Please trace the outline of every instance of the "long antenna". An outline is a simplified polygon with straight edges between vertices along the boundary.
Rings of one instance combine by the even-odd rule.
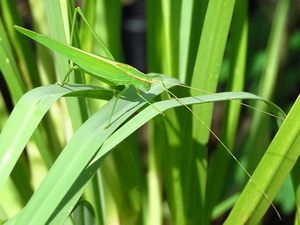
[[[199,91],[202,92],[213,95],[217,95],[231,101],[237,102],[237,103],[242,105],[260,112],[281,120],[284,121],[284,118],[278,116],[268,112],[254,107],[245,103],[238,101],[240,100],[233,99],[226,97],[219,93],[214,93],[204,90],[203,90],[196,88],[181,84],[174,83],[160,80],[153,79],[153,81],[156,85],[158,83],[156,82],[171,84],[177,86],[186,88]],[[166,90],[167,90],[166,88],[162,87],[163,88]]]
[[[178,102],[184,106],[201,122],[220,143],[231,156],[238,164],[247,175],[249,177],[249,181],[251,181],[257,186],[259,190],[263,195],[269,203],[272,206],[280,220],[282,220],[282,219],[279,212],[276,207],[267,195],[260,186],[252,177],[252,176],[247,170],[241,163],[234,155],[220,138],[213,132],[211,128],[207,126],[207,125],[191,108],[185,104],[172,92],[156,82],[156,80],[155,80],[152,82],[166,91],[175,98]],[[188,87],[190,86],[181,85],[177,85],[180,86],[184,87]],[[166,83],[173,84],[170,82],[164,82]],[[273,116],[277,117],[274,115],[273,115]],[[253,108],[255,107],[250,107]]]

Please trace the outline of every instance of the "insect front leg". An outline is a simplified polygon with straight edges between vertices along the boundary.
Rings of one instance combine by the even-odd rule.
[[[125,88],[119,93],[117,95],[114,102],[112,111],[109,118],[107,126],[104,128],[108,128],[110,126],[112,117],[113,116],[116,105],[117,102],[124,93],[129,87],[130,86],[125,86]]]
[[[136,89],[137,91],[138,96],[140,97],[151,106],[157,111],[161,114],[165,116],[165,114],[156,107],[149,101],[143,96],[140,94],[140,90],[138,89]]]

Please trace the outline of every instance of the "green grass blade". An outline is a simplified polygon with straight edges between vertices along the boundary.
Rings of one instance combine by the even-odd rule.
[[[64,196],[87,164],[92,158],[102,144],[121,123],[146,102],[142,101],[134,94],[136,100],[132,101],[130,97],[126,95],[117,102],[116,112],[113,117],[113,122],[109,128],[104,129],[110,115],[114,100],[104,107],[85,122],[83,126],[77,131],[60,155],[51,169],[47,177],[36,192],[26,207],[18,221],[19,224],[42,224],[46,222],[62,200],[62,207],[67,203],[63,198]],[[156,89],[150,91],[148,98],[153,96],[152,92],[155,91],[159,93],[163,91],[162,89],[157,87]],[[77,192],[78,186],[75,186],[75,188],[73,195]],[[135,93],[135,89],[132,89],[128,94]],[[50,197],[55,195],[55,198]],[[49,196],[46,199],[45,196]]]
[[[217,86],[222,63],[230,25],[235,2],[234,0],[226,1],[225,5],[223,1],[209,1],[206,12],[194,67],[191,86],[197,88],[211,92],[215,92]],[[201,205],[198,209],[201,213],[197,215],[195,211],[191,215],[195,216],[195,223],[204,223],[210,220],[210,215],[205,212],[206,208],[206,193],[207,171],[207,144],[210,132],[202,123],[193,117],[192,122],[192,133],[191,135],[195,141],[192,145],[192,151],[196,148],[198,149],[197,154],[193,152],[194,156],[192,157],[195,165],[196,175],[190,178],[190,184],[196,180],[199,182],[197,189],[196,187],[199,196],[197,201],[192,191],[188,191],[190,201],[195,201],[192,203],[188,203],[187,206],[196,204],[194,202],[201,202]],[[204,122],[209,127],[210,127],[212,115],[213,105],[209,104],[204,106],[192,106],[193,110]],[[197,95],[197,93],[192,90],[190,95]],[[192,207],[195,210],[196,208]]]
[[[147,71],[150,72],[163,72],[163,62],[164,62],[162,54],[163,47],[162,34],[162,9],[161,4],[159,0],[147,0],[146,2],[147,8],[146,6],[147,28],[147,33],[146,31],[147,37]]]
[[[195,0],[182,1],[181,11],[180,26],[179,51],[179,77],[182,82],[186,84],[190,84],[191,82],[196,57],[202,30],[203,25],[208,3],[208,1],[206,0],[199,1]]]
[[[139,223],[140,218],[142,214],[141,209],[142,209],[141,200],[146,191],[145,188],[145,175],[143,170],[143,166],[141,163],[142,153],[140,152],[139,143],[136,135],[131,135],[124,138],[123,144],[115,147],[112,153],[105,161],[101,166],[101,170],[105,177],[106,181],[110,187],[112,196],[114,200],[117,204],[117,208],[120,216],[120,220],[124,221],[124,223],[130,224],[134,224]],[[123,171],[121,175],[119,171]],[[116,173],[112,173],[113,170]]]
[[[38,1],[30,0],[29,14],[18,15],[19,3],[3,0],[0,4],[0,68],[15,103],[21,98],[0,136],[0,185],[7,187],[12,180],[15,184],[10,193],[15,192],[14,199],[20,197],[21,201],[17,200],[12,204],[6,206],[6,200],[0,201],[0,224],[10,217],[6,224],[56,224],[74,225],[74,218],[81,218],[75,223],[84,223],[79,213],[69,214],[83,199],[94,207],[95,215],[90,217],[98,225],[111,222],[129,224],[160,225],[167,223],[195,225],[200,224],[207,225],[223,218],[222,215],[235,206],[226,223],[239,224],[241,217],[256,225],[270,203],[264,193],[273,199],[284,178],[295,159],[290,159],[298,150],[288,150],[267,154],[255,174],[245,189],[247,196],[243,193],[236,206],[234,204],[239,194],[236,190],[248,178],[224,148],[219,146],[212,139],[207,146],[207,137],[213,135],[205,128],[198,124],[192,113],[174,99],[168,99],[165,92],[158,96],[163,90],[153,83],[150,92],[141,91],[147,100],[156,97],[154,105],[166,114],[165,118],[137,96],[134,88],[129,89],[118,102],[112,125],[109,129],[101,130],[112,111],[113,91],[81,84],[94,84],[101,87],[109,85],[78,70],[71,75],[71,83],[80,83],[80,85],[48,86],[33,90],[22,96],[27,90],[41,83],[46,84],[62,80],[70,66],[67,59],[39,44],[32,48],[28,38],[12,29],[13,23],[23,26],[19,16],[28,24],[28,18],[34,30],[69,45],[70,21],[76,4],[82,4],[83,11],[91,26],[104,41],[118,61],[122,61],[121,33],[122,3],[118,0],[94,0],[82,2],[53,0]],[[287,93],[298,90],[292,87],[296,81],[297,68],[293,65],[297,53],[299,35],[290,24],[295,15],[287,16],[292,2],[285,0],[279,0],[275,16],[269,5],[260,3],[263,9],[251,5],[251,14],[247,15],[247,0],[235,1],[183,0],[146,0],[148,71],[161,73],[174,77],[179,76],[185,84],[214,93],[220,73],[220,82],[229,73],[236,78],[231,77],[233,90],[240,92],[247,60],[247,76],[261,73],[251,60],[256,60],[259,50],[266,58],[266,62],[260,61],[259,70],[264,67],[260,95],[271,100],[278,70],[285,73],[275,98],[286,99]],[[236,130],[240,105],[235,102],[242,98],[266,102],[274,114],[284,118],[284,113],[275,105],[251,94],[238,92],[203,95],[185,88],[173,87],[172,91],[185,102],[210,126],[214,101],[230,101],[224,105],[230,108],[228,114],[218,107],[224,104],[217,104],[214,119],[222,115],[222,129],[219,121],[215,120],[212,129],[230,150],[238,150],[233,153],[251,174],[262,154],[250,150],[246,156],[243,138],[256,146],[263,140],[266,144],[271,133],[268,121],[261,122],[259,114],[253,121],[243,115],[239,124],[237,138],[234,138]],[[78,15],[79,27],[75,32],[76,40],[74,47],[106,57],[95,42],[93,33]],[[282,190],[273,202],[278,203],[284,220],[292,204]],[[299,147],[299,126],[295,116],[294,125],[296,132],[291,125],[278,145],[293,139]],[[300,209],[299,163],[296,163],[292,172],[297,208]],[[50,171],[31,199],[31,186],[38,187],[36,180],[40,175],[41,158]],[[120,71],[110,63],[104,70],[100,64],[98,73],[110,75]],[[248,35],[242,24],[245,20],[250,21],[249,44],[245,43]],[[248,136],[249,123],[267,125],[262,129],[252,129]],[[257,86],[256,82],[247,77],[246,88]],[[39,163],[32,158],[32,150],[39,150]],[[152,118],[153,123],[144,127],[137,133],[133,133]],[[120,69],[130,72],[131,68],[120,63]],[[144,131],[148,127],[148,140],[144,143]],[[53,102],[62,97],[68,97],[60,100],[46,113]],[[111,100],[104,108],[102,99]],[[178,82],[163,76],[163,81]],[[88,66],[93,66],[89,58],[85,58]],[[83,55],[78,51],[74,61]],[[265,55],[264,46],[268,40],[268,47]],[[37,63],[39,71],[31,70]],[[296,215],[295,224],[299,223],[300,217]],[[265,175],[267,171],[273,173],[269,178]],[[277,117],[276,122],[280,125],[283,121]],[[69,116],[74,130],[70,129]],[[66,112],[65,99],[70,115]],[[22,159],[27,153],[28,161]],[[288,193],[292,192],[290,181]],[[7,120],[1,117],[0,124]],[[273,25],[269,35],[269,24]],[[143,148],[149,142],[148,150]],[[3,107],[0,100],[0,113]],[[141,106],[146,107],[137,113]],[[259,140],[253,137],[259,134]],[[14,204],[19,207],[9,208]],[[48,24],[44,23],[47,16]],[[21,212],[12,218],[22,208]],[[230,31],[228,44],[227,37]]]
[[[0,158],[5,161],[1,161],[1,174],[9,174],[14,163],[18,157],[22,148],[26,143],[35,126],[41,118],[45,112],[50,107],[51,103],[57,99],[61,95],[69,92],[76,87],[67,86],[65,87],[61,87],[57,85],[51,85],[53,86],[39,88],[32,91],[23,98],[15,109],[14,114],[19,119],[15,119],[13,115],[7,125],[5,130],[1,136],[1,149],[3,149],[4,153]],[[18,128],[19,133],[20,135],[23,131],[23,136],[15,135],[15,137],[22,138],[22,140],[15,140],[15,142],[5,138],[5,133],[11,137],[10,132],[18,133],[13,131],[12,127]],[[15,126],[16,121],[17,122],[21,123],[22,120],[26,124],[22,126]],[[107,117],[111,112],[111,108],[114,101],[113,99],[107,113]],[[98,124],[104,124],[100,121],[93,123],[98,129]],[[18,111],[20,110],[24,118],[18,116]],[[13,144],[17,144],[17,150],[11,146]],[[5,176],[1,176],[1,182],[5,181]],[[4,150],[6,149],[10,149],[18,152],[12,152]],[[31,107],[37,104],[41,108]],[[33,112],[35,108],[38,110],[38,114]],[[8,155],[13,158],[7,158],[3,155]],[[84,89],[79,86],[78,85],[77,90]],[[164,90],[159,87],[159,93]],[[102,118],[104,117],[98,116],[94,116],[97,118]],[[35,100],[31,99],[33,97],[37,98]],[[32,105],[27,105],[29,101]],[[27,108],[29,112],[24,112]],[[149,95],[148,97],[153,97],[153,95]],[[46,99],[41,100],[43,96]],[[126,104],[130,109],[130,105]],[[83,133],[87,133],[84,129]],[[88,126],[87,130],[89,128],[92,126]],[[26,133],[24,130],[26,126]],[[62,188],[58,191],[61,192]],[[57,95],[53,95],[54,92]],[[44,104],[38,104],[42,102]],[[137,104],[134,101],[133,104]],[[142,104],[146,104],[143,101]],[[74,153],[73,149],[71,153]],[[119,113],[123,114],[121,111]],[[30,118],[32,119],[30,122]],[[7,142],[3,141],[7,140]],[[50,185],[49,187],[54,185]],[[97,143],[97,141],[94,142]]]
[[[179,53],[178,49],[179,33],[179,29],[180,18],[178,14],[179,10],[181,6],[181,0],[167,0],[161,1],[162,15],[163,29],[163,33],[164,41],[163,39],[164,47],[160,50],[164,51],[162,52],[165,63],[164,68],[165,68],[164,73],[172,77],[178,77],[178,61]]]
[[[23,79],[25,84],[27,88],[35,87],[41,85],[41,80],[38,72],[37,65],[36,61],[32,61],[35,59],[34,54],[30,46],[29,41],[25,39],[13,29],[14,24],[22,25],[20,17],[17,10],[16,2],[7,0],[3,0],[1,3],[1,9],[3,14],[4,20],[6,26],[6,30],[10,38],[12,45],[17,56],[20,60],[22,67]]]
[[[221,1],[212,1],[208,6],[198,51],[194,69],[192,85],[190,86],[211,92],[216,90],[219,75],[221,67],[230,24],[235,2],[236,1],[232,0],[225,3]],[[207,143],[209,132],[206,128],[200,129],[198,128],[204,126],[198,121],[193,121],[193,123],[197,128],[194,132],[194,137],[201,143]],[[194,110],[197,115],[204,120],[207,125],[210,125],[212,107],[195,107]],[[197,95],[193,90],[192,95]]]
[[[109,1],[103,0],[97,0],[94,11],[96,11],[95,28],[96,33],[101,34],[101,38],[111,52],[114,57],[117,61],[123,61],[123,56],[121,34],[121,19],[122,11],[121,2],[118,0],[113,0]],[[102,50],[96,47],[94,50],[101,55]]]
[[[241,91],[244,89],[245,69],[246,69],[248,29],[247,7],[248,1],[245,0],[241,1],[237,1],[235,7],[231,29],[231,48],[232,50],[230,54],[230,73],[228,81],[228,90],[235,91]],[[221,195],[225,185],[226,178],[230,172],[228,168],[232,159],[227,153],[223,151],[223,147],[220,143],[214,154],[213,159],[210,165],[211,169],[209,176],[207,192],[207,197],[210,201],[207,201],[206,209],[207,215],[210,215],[214,207]],[[242,105],[232,101],[226,104],[226,109],[224,117],[223,115],[224,121],[222,125],[221,138],[229,149],[233,150],[239,120],[239,116]],[[210,221],[205,222],[209,225]],[[211,218],[206,218],[210,220]]]
[[[79,7],[75,9],[73,13],[73,15],[76,10],[76,16],[71,19],[75,21],[72,22],[73,27],[71,28],[74,29],[76,28],[73,26],[77,26],[77,22],[76,24],[77,18],[77,14],[79,14],[89,30],[89,31],[94,37],[97,43],[98,43],[101,48],[103,52],[102,56],[104,57],[112,60],[115,61],[114,57],[113,56],[105,45],[103,41],[101,40],[97,34],[92,28],[90,24],[88,23],[87,19],[84,15],[81,9]],[[71,36],[73,35],[71,29]],[[73,31],[74,33],[74,30]]]
[[[83,177],[77,180],[74,185],[75,191],[78,184],[83,185],[81,179],[90,179],[99,167],[103,160],[103,157],[107,156],[113,148],[128,136],[149,120],[158,115],[158,112],[149,106],[138,114],[132,119],[125,124],[110,137],[106,140],[100,150],[95,156],[92,164],[87,167],[85,171],[79,177]],[[275,106],[270,102],[260,98],[252,94],[246,93],[223,93],[219,95],[209,95],[194,97],[190,97],[181,99],[184,104],[205,103],[215,101],[228,101],[228,98],[235,99],[239,99],[241,98],[263,100],[272,108],[274,113],[279,116],[283,116],[283,112],[276,106]],[[181,107],[183,105],[174,100],[166,100],[154,104],[159,110],[163,111],[170,108],[175,107]],[[68,208],[72,207],[71,203],[75,204],[76,200],[81,196],[82,190],[77,192],[74,194],[74,189],[72,192],[74,195],[71,201],[67,199],[65,201],[69,203],[64,207],[67,208],[64,212],[68,212]]]
[[[46,0],[45,3],[46,15],[50,32],[50,36],[57,40],[58,40],[64,43],[70,43],[70,26],[69,26],[67,2],[63,3],[57,0]],[[83,122],[88,118],[87,103],[82,99],[67,99],[67,104],[69,113],[72,123],[73,131],[80,127]],[[69,70],[69,66],[68,61],[65,57],[57,53],[54,53],[55,68],[57,80],[61,82]],[[70,77],[70,81],[73,81],[74,77]],[[78,77],[76,77],[76,81],[78,81]]]
[[[300,161],[299,158],[295,165],[293,169],[291,174],[294,188],[295,192],[296,203],[296,207],[295,224],[299,224],[300,222],[300,179],[298,175],[300,170]]]
[[[92,53],[94,40],[93,35],[90,31],[89,27],[85,23],[81,23],[80,25],[79,34],[79,38],[81,41],[81,48],[86,51],[91,52]],[[84,14],[91,27],[95,27],[96,13],[96,1],[83,1],[81,7]]]
[[[47,48],[43,46],[39,45],[35,45],[35,58],[32,58],[31,62],[35,63],[35,61],[38,65],[39,73],[41,81],[42,79],[42,84],[46,85],[54,83],[58,81],[55,75],[55,68],[53,55],[51,51]],[[46,18],[45,16],[46,14],[45,1],[31,0],[29,1],[30,13],[31,11],[32,26],[33,30],[37,31],[37,32],[45,34],[49,34],[49,30]],[[26,38],[25,36],[26,41],[30,41]]]
[[[168,1],[148,1],[148,6],[149,8],[147,14],[149,27],[148,32],[148,36],[152,38],[148,41],[149,61],[151,71],[155,70],[156,72],[160,71],[165,74],[172,77],[179,77],[179,50],[180,32],[183,32],[180,26],[182,17],[180,17],[182,8],[183,1],[178,0],[174,1]],[[153,141],[160,143],[167,143],[166,148],[168,150],[158,154],[153,153],[156,157],[156,159],[152,158],[152,161],[160,161],[159,157],[168,157],[169,160],[164,164],[162,172],[166,175],[166,194],[167,201],[172,216],[176,223],[181,224],[185,219],[185,211],[190,211],[185,209],[184,196],[183,197],[184,192],[180,178],[181,174],[185,174],[185,172],[179,173],[181,162],[188,162],[186,158],[190,158],[188,154],[182,157],[181,151],[182,143],[180,132],[181,129],[188,130],[187,126],[189,126],[189,113],[181,109],[178,111],[169,110],[166,114],[167,120],[165,120],[165,129],[160,129],[160,134],[149,135],[150,139],[154,136],[159,137]],[[191,136],[187,133],[183,133],[187,138]],[[181,96],[178,92],[174,94]],[[157,149],[151,149],[156,152],[157,152]],[[161,133],[166,131],[166,135]],[[156,209],[153,207],[149,209]]]
[[[15,59],[5,31],[4,28],[1,18],[0,19],[0,36],[1,40],[0,45],[0,68],[6,81],[9,90],[14,104],[19,100],[25,91],[25,86],[22,80],[21,75],[18,69],[16,60]]]
[[[127,123],[110,138],[108,138],[112,133],[118,127],[134,112],[145,103],[137,97],[134,101],[131,96],[137,96],[133,87],[120,101],[117,105],[116,113],[113,118],[113,123],[109,128],[105,129],[104,128],[111,112],[113,100],[107,105],[95,114],[77,131],[54,164],[46,178],[22,212],[17,218],[17,224],[42,224],[49,220],[50,222],[63,213],[65,218],[82,193],[82,189],[95,172],[99,165],[93,168],[93,174],[89,169],[83,171],[90,160],[94,157],[94,161],[98,159],[102,161],[112,148],[140,126],[159,113],[150,106],[145,109],[145,113],[140,113]],[[87,95],[92,92],[95,88],[80,85],[74,86],[67,85],[63,87],[56,85],[51,85],[35,89],[26,94],[17,105],[0,137],[1,150],[2,148],[0,173],[5,175],[1,177],[1,183],[5,181],[14,164],[33,131],[51,104],[61,96],[70,93],[74,95],[73,91],[77,90],[81,97],[84,90],[88,89]],[[235,99],[239,97],[259,99],[258,97],[247,93],[224,93],[204,96],[184,98],[182,102],[186,104],[204,103],[214,101],[225,101],[229,99]],[[163,111],[169,108],[181,106],[183,105],[175,100],[169,100],[161,102],[155,103],[156,107]],[[154,86],[144,97],[151,98],[163,91],[160,87]],[[95,155],[101,144],[107,139],[97,155]],[[86,176],[79,176],[83,172]],[[15,135],[10,135],[12,131]],[[274,109],[278,110],[274,105]]]
[[[74,218],[74,221],[76,225],[96,225],[95,217],[95,213],[93,208],[91,204],[89,202],[85,201],[80,201],[75,208],[72,213]]]
[[[105,201],[103,184],[103,180],[100,169],[99,171],[98,169],[97,171],[91,182],[92,190],[91,192],[85,192],[86,196],[86,197],[89,201],[89,193],[92,193],[93,196],[91,197],[90,195],[90,200],[91,200],[95,208],[95,210],[97,213],[97,214],[96,218],[99,225],[105,225],[107,222],[106,218]]]
[[[165,131],[161,132],[154,132],[165,128],[161,126],[162,122],[161,118],[156,117],[155,119],[148,124],[149,128],[149,133],[153,135],[148,146],[149,150],[149,164],[147,181],[148,195],[144,200],[146,205],[145,210],[144,224],[150,225],[153,224],[161,225],[163,222],[163,196],[162,169],[163,165],[162,164],[163,152],[167,147],[167,143],[166,136],[161,135],[165,135]],[[156,140],[160,140],[159,142]]]
[[[69,43],[70,41],[70,29],[67,11],[67,5],[62,5],[59,1],[55,0],[56,1],[51,1],[47,0],[46,2],[45,0],[46,15],[48,23],[50,34],[50,36],[64,43]],[[65,71],[61,71],[57,71],[57,76],[61,78],[63,78],[66,70],[67,72],[68,70],[68,64],[67,60],[58,54],[55,54],[55,59],[58,64],[59,62],[59,65],[57,69],[64,69]],[[63,13],[63,10],[65,10],[65,13]]]
[[[0,121],[0,130],[3,130],[1,129],[5,126],[4,125],[8,118],[9,114],[7,108],[6,110],[6,106],[2,93],[0,95],[0,112],[1,116]]]
[[[259,88],[257,94],[267,99],[272,99],[272,96],[274,93],[279,67],[282,54],[281,55],[282,48],[286,34],[285,30],[287,29],[286,26],[289,11],[290,1],[286,0],[280,0],[277,4],[277,8],[273,20],[266,53],[266,60],[262,77],[260,81]],[[251,124],[250,136],[246,152],[249,153],[249,162],[248,170],[252,172],[255,167],[264,153],[265,148],[254,140],[259,140],[258,137],[266,135],[264,131],[266,130],[267,122],[261,122],[263,118],[261,113],[256,112],[254,115],[253,121]],[[264,105],[263,107],[259,102],[255,107],[263,110]],[[255,153],[250,153],[251,149],[256,149]]]
[[[180,28],[180,32],[179,59],[179,79],[183,81],[186,81],[185,77],[186,77],[187,70],[187,66],[189,59],[189,52],[190,40],[192,25],[192,16],[194,0],[186,0],[186,1],[182,1],[181,12]]]
[[[21,97],[24,93],[26,88],[20,73],[18,69],[17,64],[3,26],[1,18],[0,19],[0,67],[11,96],[13,104],[16,104]],[[28,165],[22,155],[22,159],[18,162],[14,171],[12,174],[12,178],[15,184],[19,184],[22,183],[22,185],[18,185],[16,186],[23,197],[23,199],[28,199],[32,194],[32,186],[29,179],[25,180],[24,179],[29,177],[28,175],[30,173]],[[40,151],[47,166],[51,167],[50,166],[52,162],[52,158],[48,151],[48,144],[42,136],[43,127],[41,127],[33,134],[33,139]],[[16,172],[19,171],[19,173]]]
[[[256,169],[251,180],[248,183],[235,205],[225,223],[226,224],[258,224],[264,214],[270,205],[270,201],[272,201],[278,192],[284,181],[297,161],[300,154],[300,125],[299,121],[300,107],[300,98],[298,97],[284,122],[280,128]],[[268,196],[269,202],[262,192],[262,191]],[[257,187],[258,184],[260,188]]]
[[[285,116],[284,112],[277,106],[271,102],[256,95],[250,93],[244,92],[224,92],[220,93],[190,97],[180,98],[180,103],[174,99],[170,100],[164,100],[159,102],[153,103],[155,107],[162,111],[176,107],[184,107],[183,104],[189,105],[198,104],[209,103],[223,101],[227,101],[245,99],[259,100],[265,103],[275,115],[283,119]],[[126,128],[122,127],[123,129],[120,133],[125,131],[130,133],[136,130],[139,125],[135,121],[143,120],[148,121],[160,113],[155,110],[150,110],[152,106],[148,106],[148,107],[135,116],[133,119],[125,124]],[[105,143],[102,148],[109,149],[115,146],[116,143],[113,143],[108,140]],[[123,135],[115,133],[110,139],[118,140],[117,143],[120,143],[119,139],[122,139]],[[103,150],[96,156],[99,157],[107,153],[107,150]],[[107,147],[106,144],[110,146],[111,147]]]
[[[72,91],[73,88],[65,88],[58,85],[51,85],[35,89],[23,96],[21,100],[18,103],[8,120],[1,134],[0,139],[1,150],[0,155],[0,170],[2,175],[0,181],[0,187],[4,184],[16,162],[32,134],[35,129],[44,115],[48,110],[51,105],[60,97]],[[85,90],[79,86],[73,89],[73,90]],[[92,87],[87,89],[93,89]]]

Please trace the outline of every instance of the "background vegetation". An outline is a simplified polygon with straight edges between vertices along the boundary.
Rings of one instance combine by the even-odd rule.
[[[299,2],[286,0],[250,2],[246,1],[171,0],[125,1],[115,0],[74,1],[41,0],[19,1],[1,0],[0,11],[0,67],[1,71],[0,126],[0,223],[11,224],[207,224],[259,224],[299,224],[300,191],[299,166],[298,158],[300,149],[299,126],[299,78],[300,66],[298,62],[300,44],[299,15]],[[89,85],[69,85],[67,89],[53,84],[62,79],[69,69],[68,60],[52,52],[15,31],[12,25],[17,24],[68,43],[70,39],[70,23],[74,9],[79,4],[89,22],[105,43],[117,61],[126,62],[145,72],[156,72],[178,79],[185,84],[207,92],[175,87],[171,89],[180,97],[207,94],[217,91],[248,91],[270,100],[289,112],[294,103],[293,109],[277,134],[276,119],[257,110],[249,109],[234,102],[212,104],[193,105],[193,110],[220,138],[251,174],[256,171],[251,182],[245,187],[249,178],[239,165],[205,126],[184,107],[174,109],[175,103],[171,101],[159,102],[169,98],[160,88],[154,87],[152,92],[158,107],[169,107],[164,116],[155,116],[151,107],[140,110],[144,103],[139,102],[131,89],[119,103],[115,116],[116,122],[108,129],[103,129],[111,110],[113,93],[108,86],[80,73],[72,77],[70,82]],[[77,46],[87,51],[103,55],[87,25],[81,22],[77,34]],[[267,110],[266,106],[257,101],[247,101],[256,108]],[[274,208],[267,209],[272,199],[283,220],[277,217]],[[235,93],[230,98],[242,98],[241,94]],[[273,113],[280,114],[280,110],[274,109]]]

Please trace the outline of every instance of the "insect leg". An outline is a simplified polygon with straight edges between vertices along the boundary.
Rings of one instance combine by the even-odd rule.
[[[75,24],[76,19],[76,15],[77,13],[81,16],[83,20],[87,25],[88,27],[91,31],[95,38],[95,39],[100,46],[103,50],[103,56],[107,58],[111,59],[115,61],[114,57],[112,55],[104,43],[96,33],[88,22],[84,15],[82,11],[79,7],[77,7],[74,12],[73,21],[72,23]],[[75,27],[75,25],[72,25],[72,27],[71,36],[74,31]]]
[[[116,96],[112,111],[110,115],[108,123],[106,127],[104,128],[108,128],[110,126],[112,117],[113,116],[116,105],[117,102],[124,93],[129,87],[130,86],[125,86],[125,88]],[[164,115],[164,113],[157,108],[150,102],[144,97],[141,95],[139,89],[137,89],[137,93],[139,97],[140,97],[146,102],[150,105],[157,111],[159,112],[159,113]]]
[[[161,114],[164,115],[164,113],[157,108],[150,102],[144,97],[140,94],[140,90],[138,89],[136,89],[137,91],[138,96],[140,97],[146,102],[150,105],[157,111]]]
[[[166,93],[167,93],[169,99],[173,99],[172,98],[169,93],[170,92],[166,91],[167,89],[165,85],[161,75],[159,74],[151,76],[151,78],[160,78],[162,84],[164,88]]]
[[[129,87],[130,86],[125,86],[125,88],[119,93],[117,95],[114,102],[112,112],[111,112],[107,126],[104,128],[108,128],[110,126],[112,117],[113,116],[116,105],[117,102],[124,93]]]
[[[69,82],[69,77],[72,72],[77,69],[78,69],[80,68],[76,65],[75,65],[71,67],[65,76],[62,83],[58,82],[55,83],[59,85],[62,86],[67,83]]]

